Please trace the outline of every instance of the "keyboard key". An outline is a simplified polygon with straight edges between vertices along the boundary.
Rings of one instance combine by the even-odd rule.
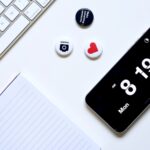
[[[54,0],[39,0],[39,2],[36,0],[0,0],[0,59],[4,56],[7,51],[11,48],[24,33],[24,31],[28,30],[32,25],[40,16],[40,14],[43,14],[47,8]],[[27,23],[24,23],[18,20],[25,20],[23,21]]]
[[[28,7],[26,6],[30,3],[29,2],[28,0],[16,0],[14,3],[14,4],[18,9],[22,10],[26,7]]]
[[[0,39],[0,43],[3,43],[1,44],[0,45],[0,53],[5,52],[3,51],[7,49],[6,48],[17,38],[17,36],[28,26],[29,22],[25,17],[21,16],[20,16],[13,25],[9,28],[8,29],[5,33]]]
[[[41,6],[45,7],[51,0],[37,0],[37,1]]]
[[[2,32],[8,27],[10,23],[5,19],[7,18],[1,17],[0,18],[0,31],[2,31]]]
[[[14,0],[0,0],[5,6],[7,6]]]
[[[0,4],[0,14],[4,11],[4,7]]]
[[[32,20],[40,13],[41,9],[36,3],[32,3],[29,7],[24,13],[28,18]]]
[[[6,11],[5,15],[12,21],[19,15],[19,12],[12,6]]]

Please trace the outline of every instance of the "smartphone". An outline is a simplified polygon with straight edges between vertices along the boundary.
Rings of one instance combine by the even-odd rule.
[[[123,133],[149,106],[150,102],[150,27],[144,34],[129,50],[104,77],[86,96],[86,103],[112,128],[118,133]]]

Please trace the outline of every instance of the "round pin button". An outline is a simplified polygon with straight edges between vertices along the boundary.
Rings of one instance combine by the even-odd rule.
[[[56,42],[55,49],[58,55],[62,56],[63,57],[69,56],[72,52],[73,50],[73,45],[71,41],[66,38],[63,38],[63,40],[59,40]]]
[[[90,9],[84,8],[79,10],[78,10],[76,14],[76,20],[77,24],[83,27],[87,27],[87,26],[91,25],[94,19],[94,17],[93,13]]]
[[[99,43],[99,42],[95,40],[91,40],[85,44],[85,53],[87,57],[91,59],[95,59],[99,58],[102,54],[103,52],[102,48]]]

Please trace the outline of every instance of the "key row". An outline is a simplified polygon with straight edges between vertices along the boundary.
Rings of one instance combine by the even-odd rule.
[[[42,9],[35,3],[32,3],[24,13],[30,20],[32,20],[40,13]],[[5,12],[5,16],[11,21],[14,21],[19,14],[18,10],[17,10],[12,6]],[[9,26],[10,22],[3,16],[1,16],[0,19],[0,30],[1,32],[5,31],[5,29]]]
[[[27,0],[17,0],[13,3],[21,10],[23,10],[29,3],[29,1]],[[52,0],[35,0],[43,7],[44,7]],[[14,1],[12,0],[0,0],[0,1],[3,5],[8,6]]]

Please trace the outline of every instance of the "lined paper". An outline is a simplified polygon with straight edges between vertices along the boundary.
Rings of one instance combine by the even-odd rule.
[[[45,97],[34,87],[23,77],[20,74],[9,86],[2,94],[0,97],[0,150],[100,150],[100,148],[94,143],[79,129],[58,109]]]

